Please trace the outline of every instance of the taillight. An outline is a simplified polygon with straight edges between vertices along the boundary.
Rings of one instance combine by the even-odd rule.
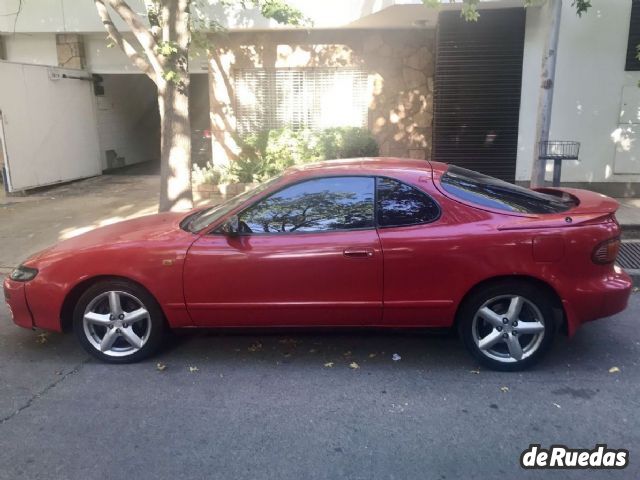
[[[607,264],[615,262],[619,252],[620,246],[620,238],[616,238],[611,239],[607,240],[597,245],[594,250],[592,255],[592,259],[594,263],[601,264]]]

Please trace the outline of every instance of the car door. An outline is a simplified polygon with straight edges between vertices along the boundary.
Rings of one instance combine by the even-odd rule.
[[[442,267],[450,250],[456,243],[456,239],[447,235],[447,230],[439,221],[441,214],[440,208],[436,201],[422,189],[399,180],[380,176],[377,180],[377,219],[380,239],[384,255],[384,302],[383,323],[390,326],[439,326],[446,323],[451,317],[451,312],[454,306],[451,296],[447,294],[447,272]]]
[[[285,187],[248,207],[238,215],[239,233],[231,235],[217,231],[201,236],[190,249],[185,262],[184,279],[185,298],[193,321],[200,326],[308,326],[361,325],[380,322],[382,313],[382,254],[374,220],[374,177],[344,176],[308,179]]]

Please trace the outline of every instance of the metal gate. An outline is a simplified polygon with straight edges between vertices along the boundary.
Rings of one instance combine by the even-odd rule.
[[[84,71],[0,61],[0,105],[2,128],[4,132],[3,147],[5,187],[9,193],[101,174],[94,96],[88,74]]]
[[[506,9],[483,9],[478,22],[466,22],[457,11],[445,11],[440,13],[437,36],[435,86],[434,160],[455,164],[511,182],[515,180],[525,21],[525,10],[521,8]]]

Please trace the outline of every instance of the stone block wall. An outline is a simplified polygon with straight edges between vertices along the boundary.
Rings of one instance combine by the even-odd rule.
[[[414,28],[398,30],[344,30],[274,31],[255,33],[230,33],[224,36],[212,37],[211,42],[215,45],[209,58],[210,100],[214,164],[224,164],[237,158],[239,149],[235,141],[235,122],[233,73],[235,68],[253,68],[358,67],[367,71],[372,85],[369,112],[368,127],[380,145],[380,155],[429,159],[431,154],[433,113],[433,90],[435,31],[431,29]]]
[[[82,35],[74,34],[56,34],[56,48],[58,60],[58,66],[66,68],[77,69],[83,69],[85,66],[85,56]]]

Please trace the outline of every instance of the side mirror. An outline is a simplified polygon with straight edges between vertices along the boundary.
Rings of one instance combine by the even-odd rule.
[[[221,231],[226,235],[231,236],[236,236],[239,231],[239,220],[237,215],[233,215],[226,220],[221,227]]]

